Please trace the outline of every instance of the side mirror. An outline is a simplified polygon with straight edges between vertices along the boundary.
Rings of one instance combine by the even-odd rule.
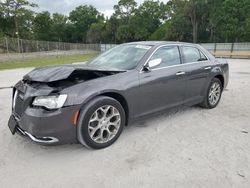
[[[144,70],[150,71],[152,68],[156,67],[161,64],[162,60],[161,58],[159,58],[151,60],[144,66]]]

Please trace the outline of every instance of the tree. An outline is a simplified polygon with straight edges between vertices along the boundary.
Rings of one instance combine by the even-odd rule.
[[[38,13],[35,18],[33,24],[33,30],[35,39],[42,40],[51,40],[51,34],[52,20],[48,11],[46,11],[44,12]]]
[[[170,19],[168,20],[169,24],[169,28],[166,31],[165,39],[167,40],[180,41],[185,41],[189,42],[192,41],[192,25],[190,21],[189,17],[186,13],[185,8],[187,2],[182,0],[173,0],[168,2],[168,5],[170,9]]]
[[[143,2],[143,4],[139,6],[137,10],[135,10],[135,14],[131,19],[130,26],[134,32],[134,39],[137,40],[147,40],[153,32],[154,32],[158,29],[160,25],[166,21],[169,17],[169,6],[159,1],[147,0]]]
[[[156,31],[152,33],[149,39],[152,40],[166,40],[170,38],[170,37],[166,35],[170,33],[170,22],[168,21],[163,24],[161,25],[160,26]]]
[[[188,0],[190,1],[186,1],[185,8],[186,13],[189,17],[192,25],[192,29],[193,41],[195,43],[197,43],[198,39],[198,31],[200,24],[202,20],[206,15],[207,0]]]
[[[119,0],[118,5],[115,5],[114,8],[114,12],[115,10],[114,16],[115,16],[119,19],[120,19],[123,24],[128,24],[131,16],[133,15],[137,6],[137,2],[136,4],[135,0]]]
[[[117,40],[122,43],[127,42],[133,41],[133,32],[130,26],[128,25],[122,25],[118,27],[116,35]]]
[[[227,1],[223,1],[222,6],[220,10],[217,14],[217,21],[216,34],[219,36],[217,37],[222,39],[222,41],[229,42],[236,42],[249,40],[248,35],[249,37],[248,33],[250,32],[248,27],[249,23],[250,11],[250,1],[246,0],[225,0]]]
[[[218,17],[221,11],[222,5],[224,0],[208,0],[207,6],[208,18],[208,22],[204,24],[206,28],[209,32],[209,39],[203,41],[207,41],[214,42],[219,39],[216,39],[216,31],[218,24]]]
[[[33,11],[30,10],[29,7],[37,7],[37,5],[33,3],[31,3],[26,0],[6,0],[2,2],[1,1],[1,5],[4,16],[11,26],[11,23],[13,20],[15,29],[15,35],[14,33],[9,33],[9,35],[15,36],[16,33],[17,38],[18,36],[23,37],[28,36],[27,33],[30,29],[33,17]]]
[[[89,29],[92,23],[95,23],[99,21],[99,19],[103,19],[103,15],[100,14],[93,6],[89,5],[90,6],[85,5],[83,6],[79,6],[74,9],[76,10],[71,11],[69,15],[69,19],[72,24],[73,24],[74,28],[74,30],[72,34],[72,38],[74,41],[75,42],[86,42],[86,38],[87,32]]]
[[[106,21],[105,28],[103,32],[103,41],[101,42],[110,43],[115,43],[117,42],[116,35],[117,29],[119,26],[120,23],[118,18],[113,15],[108,19]]]
[[[68,17],[58,13],[54,13],[52,16],[51,32],[52,36],[52,40],[55,41],[66,41],[67,39],[65,34],[66,30],[66,26],[68,18],[66,18]]]
[[[105,24],[103,20],[101,20],[97,23],[92,23],[89,30],[87,34],[87,42],[92,43],[100,43],[102,41],[103,37],[103,31],[105,28]]]

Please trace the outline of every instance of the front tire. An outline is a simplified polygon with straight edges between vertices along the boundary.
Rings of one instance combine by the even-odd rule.
[[[89,102],[85,105],[83,107],[80,113],[77,126],[77,138],[80,143],[88,147],[95,149],[101,149],[109,146],[113,144],[117,140],[121,133],[125,124],[125,113],[123,108],[121,104],[116,100],[110,97],[104,96],[99,96]]]
[[[222,89],[222,84],[220,80],[217,78],[213,78],[207,90],[206,95],[202,104],[200,105],[203,107],[209,109],[215,108],[218,104],[221,98],[223,87]]]

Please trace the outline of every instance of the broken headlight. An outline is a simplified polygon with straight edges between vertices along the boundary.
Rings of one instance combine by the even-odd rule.
[[[56,109],[61,108],[64,104],[67,98],[67,95],[65,94],[61,94],[61,95],[45,96],[39,96],[35,98],[32,104],[35,106],[39,106],[44,107],[48,109]]]

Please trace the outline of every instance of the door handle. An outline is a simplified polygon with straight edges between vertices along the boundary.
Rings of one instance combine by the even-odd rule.
[[[206,70],[210,70],[212,68],[210,66],[208,67],[203,68]]]
[[[176,75],[179,76],[180,75],[184,75],[186,73],[182,71],[181,72],[177,72]]]

